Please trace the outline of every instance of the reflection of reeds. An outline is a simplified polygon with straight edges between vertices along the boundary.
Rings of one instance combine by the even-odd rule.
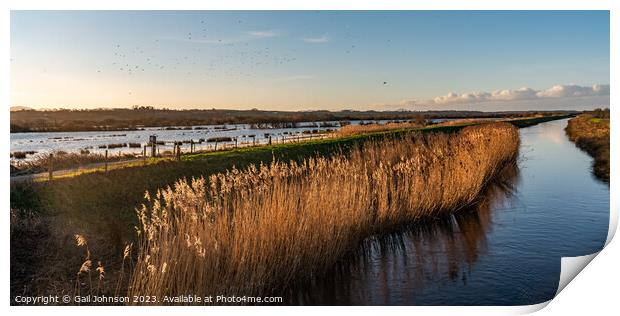
[[[187,292],[200,296],[215,294],[249,295],[284,286],[295,280],[325,271],[368,236],[414,221],[448,214],[472,204],[494,176],[507,165],[515,161],[519,145],[518,133],[514,127],[500,123],[466,128],[456,134],[415,135],[404,139],[370,143],[354,149],[347,155],[308,159],[301,163],[274,162],[270,165],[252,166],[245,170],[232,170],[224,174],[213,175],[209,179],[179,180],[173,188],[160,189],[154,197],[147,195],[148,205],[139,210],[141,242],[136,265],[130,280],[129,291],[131,295],[176,295]]]
[[[409,304],[425,287],[429,282],[435,284],[444,280],[467,282],[468,274],[478,259],[486,250],[487,237],[492,221],[493,206],[503,203],[512,193],[517,179],[518,171],[516,164],[509,164],[485,190],[475,205],[454,214],[417,222],[399,227],[392,232],[379,234],[365,239],[360,246],[323,274],[308,280],[297,282],[275,293],[287,299],[286,304],[299,305],[344,305],[387,304],[405,297],[408,301],[403,303]]]

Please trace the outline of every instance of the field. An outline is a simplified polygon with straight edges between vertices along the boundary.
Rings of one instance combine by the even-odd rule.
[[[570,120],[566,128],[566,132],[570,140],[574,142],[581,149],[585,151],[594,158],[592,169],[595,176],[604,181],[609,183],[610,175],[610,115],[609,109],[589,112],[580,115]]]
[[[514,159],[515,130],[504,125],[486,125],[464,129],[463,125],[393,130],[297,143],[237,149],[229,151],[183,155],[180,162],[163,159],[152,161],[147,165],[79,175],[42,183],[20,183],[11,186],[11,248],[20,250],[11,253],[11,294],[75,293],[76,289],[83,291],[123,292],[130,277],[133,293],[148,293],[157,289],[156,282],[171,282],[165,278],[140,278],[141,272],[152,270],[144,255],[149,253],[155,261],[154,250],[168,245],[171,236],[186,232],[177,229],[194,229],[193,251],[204,252],[206,243],[218,243],[217,249],[236,252],[238,256],[253,246],[266,245],[266,239],[259,245],[236,238],[250,229],[264,238],[281,238],[272,241],[280,247],[264,251],[289,264],[291,269],[270,284],[264,283],[276,270],[259,270],[262,263],[273,264],[262,256],[252,255],[253,264],[242,272],[257,276],[248,283],[240,282],[239,276],[225,274],[227,284],[253,292],[272,286],[283,286],[293,278],[310,273],[319,273],[367,235],[428,215],[436,216],[446,211],[453,211],[472,203],[477,195],[503,164]],[[199,198],[203,193],[244,209],[260,208],[262,212],[242,212],[237,216],[246,225],[219,235],[222,240],[204,239],[208,229],[224,230],[232,219],[220,213],[239,214],[237,209],[221,204],[213,212],[213,220],[185,223],[198,226],[177,227],[152,243],[145,242],[142,235],[136,240],[136,226],[144,233],[149,229],[159,230],[153,215],[181,201],[203,205],[208,200]],[[190,180],[194,178],[233,180],[245,175],[261,178],[261,172],[273,173],[273,181],[267,183],[263,195],[252,193],[257,200],[246,200],[232,194],[218,195],[205,186],[212,180]],[[347,197],[345,189],[358,192],[348,197],[365,196],[357,208],[333,214],[317,207],[320,203],[342,207],[333,197]],[[420,196],[419,192],[397,193],[404,188],[386,179],[405,181],[438,181],[431,184],[441,190]],[[205,263],[195,263],[195,270],[182,272],[168,260],[177,255],[168,253],[162,257],[157,257],[157,269],[178,273],[199,273],[203,281],[215,276],[204,275]],[[106,272],[101,286],[93,285],[85,278],[100,260]],[[279,211],[302,205],[314,205],[314,209],[302,210],[304,217],[286,217]],[[314,231],[306,239],[309,249],[288,239],[292,232]],[[301,266],[279,252],[285,247],[292,247],[308,265]],[[476,152],[475,158],[489,164],[480,169],[475,160],[466,168],[456,163],[468,161],[465,148]],[[542,117],[511,121],[513,125],[520,127],[561,117]],[[437,185],[447,179],[449,167],[468,171],[449,181],[459,185]],[[141,210],[144,216],[136,217],[135,210],[143,203],[147,190],[152,204]],[[283,220],[280,234],[265,234],[280,231],[269,225],[268,218]],[[75,244],[74,235],[85,236],[89,252]],[[285,192],[308,199],[284,204]],[[241,182],[234,192],[251,194],[252,189]],[[375,191],[363,185],[362,176],[373,178]],[[425,168],[426,177],[408,173],[414,168]],[[327,234],[340,236],[333,244],[324,243]],[[428,160],[413,162],[409,159],[414,152]],[[478,136],[486,127],[493,136],[486,139]],[[362,156],[374,157],[367,166],[360,163]],[[193,284],[180,282],[175,289],[192,288]],[[332,227],[330,231],[321,230],[323,218]],[[312,252],[332,254],[312,258]],[[77,276],[80,267],[92,269]],[[410,205],[409,209],[399,209],[396,205]],[[237,174],[224,174],[228,170],[237,170]],[[216,252],[210,258],[222,260]],[[400,153],[408,153],[400,163]],[[349,186],[339,186],[345,178]],[[251,257],[235,257],[244,262]],[[224,269],[227,262],[216,261]],[[474,162],[479,172],[472,173]],[[157,190],[166,194],[157,198]],[[89,259],[91,267],[82,266]],[[445,150],[447,145],[454,146],[453,150]],[[272,227],[261,232],[259,227]],[[180,194],[195,196],[193,200]],[[490,141],[494,146],[482,145]],[[407,140],[416,139],[415,145]]]

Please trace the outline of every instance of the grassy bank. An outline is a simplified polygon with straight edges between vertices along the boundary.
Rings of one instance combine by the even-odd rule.
[[[291,282],[321,272],[335,264],[337,260],[357,247],[365,237],[425,218],[442,216],[471,205],[497,173],[516,161],[519,145],[517,128],[505,123],[496,123],[467,127],[455,134],[421,134],[377,142],[367,142],[343,154],[314,158],[291,164],[273,162],[269,165],[251,166],[243,171],[237,169],[192,181],[180,180],[174,186],[159,190],[137,214],[141,221],[138,259],[130,283],[130,295],[176,296],[180,293],[193,293],[198,296],[219,295],[262,295],[267,291],[285,286]]]
[[[413,132],[454,134],[466,126],[433,126],[420,129],[403,129],[294,143],[245,148],[226,151],[183,155],[180,162],[167,159],[152,159],[144,166],[140,163],[130,167],[66,177],[49,182],[24,182],[12,184],[10,205],[13,212],[11,236],[11,249],[23,249],[11,253],[11,293],[27,294],[71,294],[75,280],[76,267],[82,265],[82,251],[76,248],[73,239],[73,234],[82,234],[88,238],[93,261],[102,261],[109,267],[105,282],[113,285],[126,243],[136,242],[134,226],[139,225],[134,211],[144,200],[144,191],[155,191],[173,184],[181,178],[207,177],[233,168],[244,169],[251,165],[268,164],[275,160],[280,162],[301,161],[310,157],[328,157],[340,153],[345,154],[367,142],[403,139]],[[561,116],[516,120],[510,122],[514,125],[523,126],[565,117]],[[36,234],[32,232],[33,227],[37,227]]]
[[[594,175],[605,182],[609,182],[610,176],[610,121],[609,110],[604,110],[585,113],[570,120],[566,128],[566,132],[570,140],[574,142],[581,149],[585,151],[594,158],[592,169]]]

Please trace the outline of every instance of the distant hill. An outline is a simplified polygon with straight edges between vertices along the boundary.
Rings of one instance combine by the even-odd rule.
[[[9,108],[11,112],[20,111],[34,110],[34,109],[29,107],[23,106],[13,106]]]
[[[405,111],[354,111],[350,110],[336,111],[278,111],[212,109],[208,110],[183,110],[155,109],[151,107],[139,107],[132,109],[60,110],[11,110],[10,125],[11,132],[42,132],[116,130],[133,130],[147,126],[159,127],[232,124],[267,124],[273,127],[287,127],[299,122],[344,121],[353,120],[410,120],[440,118],[448,118],[530,116],[536,114],[548,114],[553,113],[548,111],[529,111],[491,112],[469,111],[427,111],[423,112]],[[558,112],[566,113],[566,111],[553,111]]]

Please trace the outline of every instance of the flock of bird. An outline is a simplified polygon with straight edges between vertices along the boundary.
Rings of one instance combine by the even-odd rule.
[[[284,66],[299,61],[296,56],[297,49],[291,49],[276,53],[267,46],[259,47],[258,42],[249,43],[249,40],[226,40],[214,38],[210,34],[205,20],[201,20],[197,28],[187,32],[184,39],[153,39],[151,43],[146,43],[142,46],[126,47],[120,44],[115,44],[113,48],[113,59],[111,63],[112,69],[119,73],[131,76],[152,72],[165,72],[169,76],[177,76],[181,75],[217,79],[230,83],[237,81],[250,80],[258,77],[262,69]],[[216,46],[205,46],[189,48],[182,42],[209,43],[219,44]],[[346,47],[345,54],[352,54],[357,47],[354,43]],[[147,51],[152,49],[156,52],[177,50],[172,54],[168,53],[164,56]],[[383,85],[387,85],[387,81],[378,81]],[[350,38],[350,33],[346,33],[345,39]],[[98,69],[96,73],[101,73],[102,69]],[[242,20],[236,22],[242,24]],[[133,94],[130,90],[127,94]]]

